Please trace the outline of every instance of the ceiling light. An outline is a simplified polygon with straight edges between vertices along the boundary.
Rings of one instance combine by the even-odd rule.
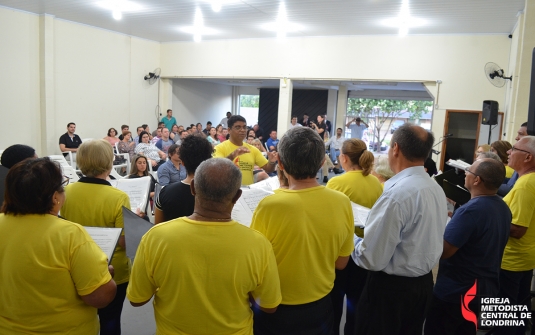
[[[200,42],[203,35],[210,35],[215,34],[218,32],[214,29],[204,26],[204,21],[203,17],[202,12],[199,7],[196,10],[193,26],[189,26],[178,28],[183,32],[188,33],[193,35],[193,40],[196,42]]]
[[[105,9],[111,10],[113,18],[117,20],[121,20],[123,12],[127,12],[143,10],[142,6],[136,3],[126,0],[107,0],[105,1],[100,1],[95,4]]]
[[[398,17],[387,19],[381,21],[382,24],[389,27],[398,28],[400,36],[404,36],[408,34],[409,27],[410,28],[418,27],[426,24],[426,20],[421,19],[419,18],[411,17],[409,11],[408,0],[403,0],[401,8]]]
[[[283,2],[280,2],[279,10],[276,21],[271,23],[265,24],[262,27],[263,29],[271,31],[275,31],[277,33],[277,37],[281,39],[286,37],[287,32],[288,33],[297,31],[301,29],[300,25],[293,23],[289,22],[287,16],[285,6]]]

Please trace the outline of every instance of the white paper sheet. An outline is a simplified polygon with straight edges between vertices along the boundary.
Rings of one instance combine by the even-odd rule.
[[[351,201],[352,210],[353,208],[354,221],[354,225],[357,227],[364,228],[370,209],[352,202]]]
[[[451,159],[447,161],[446,164],[453,167],[463,170],[467,167],[471,166],[471,164],[465,162],[460,160],[453,160]]]
[[[131,210],[135,213],[137,208],[144,213],[147,204],[151,182],[150,176],[145,176],[147,177],[135,178],[132,179],[128,178],[121,179],[111,183],[113,186],[125,192],[129,196],[130,200]]]
[[[261,189],[272,192],[274,190],[280,188],[280,183],[277,176],[275,176],[264,180],[257,183],[252,184],[248,186],[251,189]]]
[[[117,243],[122,231],[122,228],[113,228],[91,227],[87,227],[83,226],[95,242],[102,250],[106,254],[108,258],[108,263],[110,263]]]
[[[251,189],[243,188],[241,197],[238,200],[234,207],[231,215],[232,219],[248,227],[250,226],[253,214],[260,201],[267,196],[273,194],[273,192],[270,192],[263,189]]]

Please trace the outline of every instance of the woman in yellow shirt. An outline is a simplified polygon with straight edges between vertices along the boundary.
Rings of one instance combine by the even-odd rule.
[[[491,142],[490,151],[497,154],[500,158],[505,166],[506,172],[505,178],[511,178],[514,172],[512,168],[508,166],[508,158],[507,151],[511,149],[512,145],[507,141],[500,140],[492,143]]]
[[[368,208],[372,207],[384,191],[377,177],[370,174],[372,170],[374,162],[374,156],[366,147],[366,143],[359,139],[349,139],[343,142],[339,161],[346,173],[333,178],[328,182],[326,187],[339,191],[347,195],[351,201]],[[341,317],[343,313],[343,300],[345,294],[347,297],[347,307],[345,329],[345,333],[354,334],[356,313],[356,306],[361,294],[361,289],[365,283],[367,275],[367,270],[358,267],[350,257],[347,267],[343,270],[336,270],[336,277],[331,296],[333,302],[334,312],[334,326],[333,330],[334,334],[338,334]],[[362,238],[364,233],[361,228],[356,228],[356,234]]]
[[[71,334],[96,335],[99,331],[97,308],[106,307],[113,299],[116,292],[116,285],[109,272],[106,256],[81,225],[58,218],[58,213],[65,200],[64,187],[70,180],[63,177],[60,168],[56,163],[46,158],[28,159],[17,164],[10,169],[6,179],[6,195],[0,215],[0,334]]]

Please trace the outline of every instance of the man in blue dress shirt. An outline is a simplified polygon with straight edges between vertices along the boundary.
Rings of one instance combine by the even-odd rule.
[[[357,265],[371,271],[368,278],[357,306],[356,330],[358,335],[375,334],[402,335],[422,334],[423,323],[431,302],[433,290],[433,279],[431,271],[438,261],[442,253],[444,231],[447,218],[446,198],[442,189],[425,171],[423,165],[433,145],[434,137],[431,133],[416,125],[405,124],[397,129],[392,137],[388,158],[390,167],[396,175],[385,183],[384,192],[369,213],[364,233],[364,239],[356,238],[353,259]]]

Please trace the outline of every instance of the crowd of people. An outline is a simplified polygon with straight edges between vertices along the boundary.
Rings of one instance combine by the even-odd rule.
[[[48,158],[37,158],[34,149],[18,144],[2,152],[0,171],[5,189],[0,218],[0,302],[0,333],[32,333],[121,334],[121,311],[125,298],[134,306],[141,306],[153,299],[157,334],[339,334],[345,298],[347,304],[344,334],[475,334],[480,311],[479,298],[461,304],[467,292],[475,287],[474,296],[506,298],[509,305],[528,306],[535,259],[535,166],[535,136],[527,136],[526,123],[520,129],[514,145],[502,140],[478,148],[474,163],[465,170],[465,186],[472,198],[449,216],[444,191],[425,168],[434,140],[433,134],[416,125],[406,124],[395,130],[388,155],[375,157],[358,135],[367,124],[357,118],[347,124],[356,138],[345,139],[341,127],[328,139],[331,125],[322,114],[314,120],[292,118],[290,129],[279,139],[275,130],[265,134],[257,124],[250,129],[242,116],[228,114],[217,126],[197,124],[183,129],[169,111],[153,133],[146,124],[139,127],[135,138],[124,124],[119,137],[113,127],[102,140],[81,141],[72,122],[60,139],[60,149],[76,155],[76,163],[84,177],[71,185],[59,166]],[[150,197],[154,199],[155,226],[142,237],[133,266],[126,256],[124,230],[110,261],[81,226],[124,228],[123,207],[130,208],[129,196],[109,184],[115,150],[133,156],[129,178],[151,177]],[[258,203],[249,228],[237,222],[230,215],[242,192],[242,187],[277,174],[281,187]],[[370,209],[363,229],[356,226],[351,202]],[[339,174],[322,184],[316,174],[330,162]],[[523,334],[523,325],[506,325],[497,329],[496,334]],[[440,262],[435,283],[431,270]],[[145,218],[150,206],[137,213]],[[164,187],[156,196],[156,182]],[[475,323],[465,316],[473,312]]]

